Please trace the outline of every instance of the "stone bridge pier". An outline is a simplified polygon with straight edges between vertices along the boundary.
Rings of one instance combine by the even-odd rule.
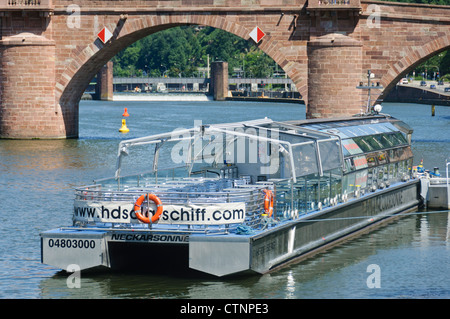
[[[17,35],[1,38],[0,45],[1,64],[0,75],[1,82],[0,89],[0,100],[1,104],[0,115],[0,136],[15,138],[65,138],[67,132],[66,127],[71,124],[64,122],[70,119],[62,114],[55,104],[55,41],[34,33],[24,32]]]
[[[404,75],[429,58],[450,48],[450,6],[424,5],[364,0],[190,0],[168,1],[133,0],[116,1],[98,0],[0,0],[0,138],[78,138],[78,116],[79,102],[91,79],[97,74],[101,74],[99,85],[110,88],[112,79],[111,74],[101,70],[115,55],[133,43],[153,33],[177,26],[194,25],[210,26],[226,31],[251,42],[274,60],[293,82],[305,102],[307,118],[326,118],[353,115],[364,109],[368,93],[355,88],[361,82],[367,82],[367,69],[376,75],[374,80],[385,88],[371,100],[382,99]],[[225,81],[226,64],[217,64],[216,76],[210,81],[217,83]],[[255,39],[252,35],[257,26],[265,35]],[[98,36],[101,29],[112,35],[106,39]],[[219,100],[224,93],[215,92]],[[107,95],[100,99],[110,99]]]
[[[326,118],[336,116],[354,115],[360,113],[362,104],[360,93],[356,88],[356,84],[361,80],[362,60],[362,42],[340,34],[324,35],[308,42],[308,104],[306,118]]]

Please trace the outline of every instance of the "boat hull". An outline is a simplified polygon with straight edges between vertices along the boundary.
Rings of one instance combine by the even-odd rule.
[[[450,209],[450,188],[447,182],[447,178],[421,178],[421,194],[425,202],[427,207],[434,209]]]
[[[419,184],[415,181],[386,189],[340,205],[311,215],[304,219],[295,221],[276,232],[272,232],[252,238],[251,269],[259,273],[265,273],[281,266],[286,263],[318,251],[356,234],[367,230],[380,223],[396,217],[401,214],[418,208],[421,202],[419,194]]]
[[[242,234],[231,233],[216,235],[184,233],[173,233],[152,229],[137,231],[122,229],[87,229],[69,227],[48,231],[41,234],[42,254],[42,262],[69,271],[76,265],[80,270],[101,268],[122,269],[133,269],[133,271],[163,271],[175,269],[191,269],[219,277],[246,272],[264,274],[291,262],[296,261],[337,243],[342,240],[404,213],[418,208],[421,203],[419,180],[411,180],[383,189],[319,211],[312,212],[297,219],[281,222],[276,226],[256,233]]]

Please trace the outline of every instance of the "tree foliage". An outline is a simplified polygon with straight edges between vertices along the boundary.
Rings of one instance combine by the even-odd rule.
[[[210,61],[228,61],[230,74],[237,69],[241,70],[240,74],[249,77],[264,77],[271,76],[276,68],[275,62],[250,42],[224,31],[210,27],[188,26],[182,27],[176,27],[155,33],[136,42],[119,53],[113,59],[115,76],[140,76],[144,75],[155,76],[185,77],[200,76],[199,68],[207,67],[208,55]]]

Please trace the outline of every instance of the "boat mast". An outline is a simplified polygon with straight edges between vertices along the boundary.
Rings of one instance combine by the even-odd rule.
[[[381,105],[378,111],[375,107],[371,106],[372,102],[371,97],[372,93],[371,92],[372,89],[383,89],[383,87],[379,82],[373,83],[371,81],[375,76],[376,75],[370,71],[372,70],[368,70],[367,75],[367,85],[364,85],[362,81],[358,84],[360,85],[355,88],[360,89],[367,89],[368,91],[368,96],[365,113],[361,115],[367,115],[375,113],[377,113],[382,110],[381,109]]]

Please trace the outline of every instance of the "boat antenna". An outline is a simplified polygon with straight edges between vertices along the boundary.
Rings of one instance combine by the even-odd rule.
[[[360,89],[367,89],[368,91],[368,96],[365,113],[361,114],[364,115],[369,115],[378,114],[381,110],[382,108],[380,104],[376,104],[376,105],[372,107],[371,94],[372,96],[371,90],[376,89],[381,90],[379,89],[383,89],[383,87],[384,86],[380,85],[380,82],[376,82],[376,86],[371,80],[375,77],[375,74],[370,71],[372,70],[368,70],[367,75],[367,86],[366,84],[365,86],[363,82],[360,82],[358,86],[355,88]]]

